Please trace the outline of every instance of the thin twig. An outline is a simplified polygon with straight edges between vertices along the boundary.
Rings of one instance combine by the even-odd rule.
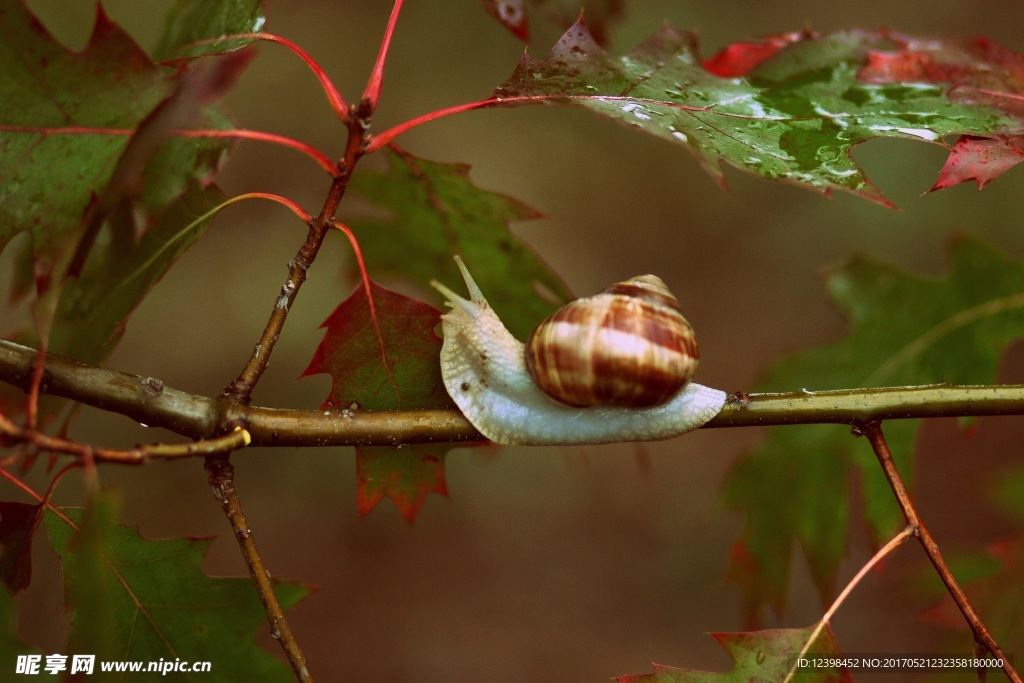
[[[325,236],[332,226],[334,216],[347,188],[354,167],[364,153],[363,142],[366,131],[361,121],[348,120],[349,132],[344,156],[338,165],[338,175],[334,178],[326,200],[319,215],[310,222],[306,240],[288,265],[289,272],[260,339],[255,346],[252,355],[239,375],[225,390],[225,395],[232,403],[249,404],[253,390],[269,363],[271,355],[280,337],[288,314],[323,243]]]
[[[348,129],[346,146],[320,214],[310,221],[306,240],[288,265],[289,273],[259,341],[241,373],[225,390],[224,394],[216,403],[213,428],[219,432],[230,426],[242,426],[243,422],[232,414],[249,405],[253,391],[268,366],[271,355],[280,337],[288,314],[333,222],[334,216],[345,193],[354,168],[364,153],[364,141],[369,124],[370,114],[358,118],[339,112]],[[234,481],[234,470],[226,453],[206,457],[205,463],[211,485],[232,527],[270,622],[272,635],[279,641],[299,681],[312,683],[313,679],[307,667],[305,658],[288,624],[273,588],[271,580],[245,519]]]
[[[963,591],[953,576],[941,553],[937,544],[920,518],[894,463],[879,422],[873,421],[858,426],[860,430],[868,439],[880,463],[899,504],[907,523],[917,529],[917,535],[925,552],[972,631],[976,642],[984,647],[992,656],[1001,660],[1008,679],[1014,683],[1024,683],[1021,677],[979,617]]]
[[[210,484],[234,533],[270,623],[272,636],[279,641],[299,681],[306,683],[314,683],[314,678],[307,668],[306,660],[288,624],[282,607],[275,593],[271,576],[260,555],[240,502],[234,478],[234,469],[229,460],[229,455],[223,453],[207,457],[205,462]]]
[[[0,413],[0,434],[6,442],[31,444],[40,450],[79,457],[90,470],[95,462],[110,462],[122,464],[142,464],[154,459],[166,460],[209,455],[233,451],[251,444],[251,437],[245,429],[237,427],[230,433],[222,436],[180,444],[140,444],[128,449],[118,449],[98,447],[64,438],[51,436],[37,430],[20,427]]]
[[[823,616],[795,660],[798,661],[804,657],[834,616],[838,609],[859,583],[875,565],[916,532],[916,527],[909,525],[873,555],[871,559],[866,563],[846,585]],[[790,683],[797,671],[796,662],[782,683]]]

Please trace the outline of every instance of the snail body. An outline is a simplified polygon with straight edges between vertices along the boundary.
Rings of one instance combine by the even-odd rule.
[[[684,380],[682,384],[656,405],[615,405],[571,405],[551,397],[540,388],[527,368],[526,347],[511,335],[492,310],[463,263],[456,257],[470,295],[468,300],[437,282],[431,284],[447,297],[451,310],[441,316],[444,339],[440,356],[442,377],[447,391],[468,420],[487,438],[499,444],[558,445],[588,444],[667,439],[697,428],[719,413],[725,402],[726,393]],[[694,342],[692,361],[696,362],[696,347]]]

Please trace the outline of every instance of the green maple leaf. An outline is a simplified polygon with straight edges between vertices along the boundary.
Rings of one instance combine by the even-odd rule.
[[[231,144],[223,140],[171,138],[164,143],[169,127],[190,112],[199,82],[186,80],[187,70],[174,72],[152,63],[131,38],[99,10],[93,34],[85,50],[76,54],[59,45],[18,0],[0,1],[0,137],[0,164],[5,180],[0,196],[0,250],[20,231],[31,234],[31,254],[39,293],[58,290],[71,259],[85,257],[93,238],[87,212],[112,211],[121,200],[130,200],[137,235],[143,233],[193,184],[205,185],[221,165]],[[200,115],[202,127],[225,127],[230,125],[224,112],[207,106]],[[131,132],[147,128],[149,134],[130,144]],[[36,321],[46,322],[52,310],[42,312]]]
[[[470,182],[468,165],[435,162],[387,151],[387,172],[362,171],[354,176],[350,187],[363,197],[394,215],[388,220],[353,218],[349,222],[357,235],[370,273],[378,278],[388,274],[398,275],[430,291],[430,280],[461,281],[461,276],[451,257],[459,253],[473,273],[492,306],[512,333],[523,339],[538,322],[572,295],[566,286],[524,243],[512,235],[508,228],[509,222],[535,219],[541,216],[537,211],[507,196],[482,190]],[[547,298],[538,297],[537,290],[548,293]]]
[[[236,75],[244,61],[225,62],[223,71],[170,70],[152,63],[121,29],[99,12],[91,41],[82,53],[72,53],[56,43],[19,3],[8,0],[1,24],[0,64],[12,63],[10,69],[0,69],[0,93],[18,91],[0,106],[0,166],[8,180],[0,194],[0,249],[18,232],[27,230],[33,238],[16,260],[15,296],[28,294],[34,273],[40,296],[35,305],[37,329],[48,337],[50,351],[99,365],[113,352],[131,313],[180,256],[199,239],[211,221],[200,217],[224,199],[218,188],[210,182],[232,145],[224,140],[174,137],[169,130],[179,123],[220,129],[231,125],[222,109],[202,104],[224,87],[216,78]],[[9,387],[0,388],[0,404],[12,414],[21,410],[24,396]],[[23,329],[6,335],[28,345],[38,345],[38,334]],[[220,24],[205,26],[208,35],[227,27],[233,11],[221,6]],[[54,415],[62,403],[46,399],[39,408],[44,422]],[[73,258],[76,277],[62,280]],[[199,31],[202,23],[193,16],[188,25]],[[221,3],[207,3],[207,11]]]
[[[1024,133],[1024,116],[990,100],[967,100],[952,95],[961,84],[953,77],[898,81],[867,69],[870,59],[892,45],[893,35],[882,31],[848,30],[820,37],[800,33],[763,52],[752,70],[723,78],[702,66],[695,35],[665,26],[623,57],[614,57],[597,45],[582,19],[563,36],[542,62],[525,55],[512,76],[495,90],[492,96],[513,106],[535,103],[575,104],[691,150],[711,176],[723,183],[722,163],[768,178],[788,182],[826,194],[840,189],[885,205],[890,205],[849,154],[854,146],[866,140],[883,136],[936,142],[951,134],[969,134],[988,137]],[[971,66],[980,73],[992,66],[977,58]],[[1019,93],[1008,89],[1003,101],[1020,101]],[[715,66],[725,72],[728,62]]]
[[[801,629],[782,629],[743,633],[712,633],[712,637],[726,650],[733,662],[733,669],[729,672],[721,673],[690,670],[655,664],[653,672],[649,674],[622,676],[615,679],[619,683],[776,683],[783,681],[793,666],[795,654],[801,652],[815,630],[814,626]],[[849,683],[852,679],[848,671],[835,668],[802,669],[796,677],[797,681],[812,683]],[[841,656],[841,651],[829,627],[825,627],[808,651],[821,656]]]
[[[850,331],[843,340],[795,355],[772,365],[758,388],[768,391],[805,387],[808,391],[857,387],[916,385],[932,383],[982,384],[994,381],[1002,352],[1009,343],[1024,335],[1024,265],[975,240],[961,239],[950,246],[950,272],[942,278],[921,277],[863,257],[833,272],[826,281],[831,298],[850,318]],[[734,556],[733,575],[744,588],[747,619],[756,624],[758,610],[764,602],[781,610],[789,577],[792,546],[799,545],[810,563],[811,574],[824,599],[832,593],[836,569],[845,552],[850,505],[849,478],[856,470],[866,519],[877,543],[883,541],[903,523],[896,502],[868,444],[851,438],[849,428],[830,424],[772,428],[769,438],[739,461],[727,481],[724,496],[729,505],[744,514],[744,528]],[[896,419],[885,424],[885,435],[904,480],[912,482],[911,464],[917,421]]]
[[[213,539],[184,539],[148,540],[141,537],[138,530],[108,521],[112,505],[103,498],[99,504],[84,510],[67,508],[45,514],[51,545],[62,563],[67,598],[74,610],[67,651],[97,654],[97,663],[104,660],[165,661],[183,660],[212,662],[212,672],[202,674],[204,681],[294,681],[287,665],[259,648],[252,639],[256,630],[265,624],[266,615],[249,578],[211,578],[200,567]],[[274,589],[283,607],[290,607],[310,591],[297,583],[277,581]],[[170,673],[165,680],[195,680],[190,674]],[[138,680],[129,673],[105,680]]]
[[[441,379],[439,361],[441,339],[433,332],[439,321],[440,311],[428,305],[371,283],[372,311],[365,287],[361,285],[322,324],[327,330],[303,376],[324,373],[332,375],[332,387],[322,408],[345,410],[386,410],[454,407]],[[447,494],[444,472],[444,458],[450,447],[440,443],[392,449],[380,447],[357,447],[357,503],[361,516],[370,512],[385,496],[391,498],[407,521],[413,522],[429,493]]]

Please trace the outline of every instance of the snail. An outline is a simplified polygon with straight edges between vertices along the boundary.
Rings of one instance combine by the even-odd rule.
[[[592,444],[667,439],[699,427],[719,413],[725,403],[726,393],[688,381],[698,360],[692,329],[679,312],[678,304],[656,276],[642,276],[614,286],[595,296],[571,302],[540,324],[530,336],[530,350],[512,336],[494,313],[460,258],[455,256],[471,298],[466,299],[434,280],[430,283],[447,298],[451,310],[441,316],[444,338],[440,358],[442,376],[446,389],[465,416],[485,437],[499,444],[558,445]],[[589,332],[590,342],[565,345],[575,352],[586,346],[585,354],[603,353],[602,345],[618,346],[613,365],[632,367],[632,377],[650,385],[638,387],[614,378],[617,373],[607,371],[605,362],[583,364],[579,367],[597,368],[598,380],[590,370],[577,374],[584,385],[555,375],[576,362],[566,362],[564,352],[550,350],[551,340],[560,341],[567,319],[572,327],[589,318],[598,327]],[[608,309],[609,305],[619,314],[629,310],[641,317],[669,318],[672,342],[665,344],[663,326],[649,326],[646,320],[632,321],[632,331],[625,333],[602,329],[602,314],[591,315],[587,309]],[[623,338],[645,330],[659,341],[653,343],[620,343]],[[643,350],[635,361],[622,361],[622,356],[638,346]],[[652,358],[655,366],[676,366],[681,372],[650,371]],[[659,346],[668,346],[669,363],[664,363]],[[553,384],[573,387],[567,393],[556,387],[549,396]],[[613,387],[588,390],[588,383]],[[627,301],[639,297],[638,305]]]

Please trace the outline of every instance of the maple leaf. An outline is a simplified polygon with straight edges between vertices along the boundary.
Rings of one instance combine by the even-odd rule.
[[[812,39],[816,36],[808,31],[777,34],[763,38],[757,41],[736,43],[725,47],[712,57],[705,59],[702,63],[703,68],[710,73],[723,78],[734,78],[746,75],[781,50],[791,44],[806,39]]]
[[[623,57],[612,57],[595,42],[582,19],[565,34],[542,62],[525,55],[512,76],[495,90],[492,97],[511,106],[534,103],[575,104],[684,147],[695,154],[707,172],[724,186],[722,163],[774,180],[792,183],[825,194],[841,189],[886,206],[891,206],[849,154],[855,145],[875,137],[891,137],[938,142],[946,135],[967,134],[987,137],[1020,133],[1022,119],[992,100],[954,97],[957,86],[951,83],[869,79],[868,62],[892,37],[885,31],[847,30],[820,37],[808,33],[790,34],[759,44],[746,44],[710,60],[712,74],[701,65],[695,35],[665,26]]]
[[[211,681],[294,681],[290,668],[254,644],[254,633],[265,620],[265,612],[248,578],[210,578],[200,567],[213,539],[186,539],[146,540],[136,529],[109,522],[112,504],[104,497],[88,510],[64,508],[57,512],[48,510],[45,516],[51,544],[62,564],[67,595],[75,610],[67,647],[67,651],[96,653],[98,659],[150,661],[183,659],[212,662],[213,670],[202,677]],[[291,607],[310,590],[293,582],[275,581],[275,591],[283,607]],[[136,680],[130,674],[105,680]]]
[[[108,19],[99,5],[93,35],[84,51],[74,54],[58,44],[18,0],[3,0],[0,10],[0,95],[0,164],[5,180],[0,211],[0,250],[17,232],[28,231],[32,238],[31,252],[39,292],[58,287],[72,258],[84,256],[96,233],[87,234],[86,211],[110,189],[110,210],[121,194],[136,196],[133,213],[144,227],[195,182],[207,183],[222,163],[230,144],[222,140],[174,139],[158,147],[159,133],[131,145],[129,133],[137,129],[185,82],[188,70],[172,73],[152,63],[126,33]],[[230,124],[226,116],[214,108],[204,109],[205,127],[224,127]],[[116,179],[116,189],[107,185]]]
[[[510,233],[508,222],[541,218],[537,211],[510,197],[482,190],[470,181],[468,165],[434,162],[389,150],[385,155],[389,166],[386,172],[365,171],[355,175],[350,187],[363,197],[393,214],[391,219],[352,218],[346,221],[358,236],[367,268],[378,277],[388,274],[400,275],[428,291],[430,280],[461,281],[461,276],[451,256],[459,253],[478,275],[476,280],[510,331],[522,340],[537,323],[573,296],[563,282],[528,246]],[[538,297],[538,291],[548,293],[546,298]]]
[[[961,239],[951,244],[949,274],[938,279],[912,275],[886,264],[860,257],[832,273],[826,282],[831,298],[850,317],[850,330],[845,339],[775,362],[758,386],[769,391],[801,385],[810,391],[854,387],[916,385],[932,383],[984,384],[994,381],[1002,352],[1010,342],[1024,335],[1024,265],[975,240]],[[856,470],[866,519],[877,543],[887,538],[902,522],[896,502],[868,444],[851,438],[849,428],[837,425],[807,425],[773,428],[761,445],[744,455],[727,478],[724,500],[744,515],[743,528],[730,573],[744,589],[746,623],[757,624],[759,608],[766,603],[780,611],[784,601],[794,543],[802,549],[824,601],[832,594],[836,569],[845,552],[849,512],[849,476]],[[886,423],[887,440],[904,480],[912,481],[911,463],[917,420],[897,420]]]
[[[438,358],[442,340],[433,332],[439,321],[440,310],[379,286],[371,281],[372,308],[362,283],[322,324],[327,330],[303,376],[324,373],[331,374],[332,385],[323,409],[352,410],[385,410],[454,407],[443,385]],[[384,496],[390,497],[408,522],[413,522],[429,493],[447,494],[444,472],[444,460],[448,446],[429,444],[395,449],[362,447],[357,449],[357,503],[361,517],[371,511]]]
[[[251,34],[261,31],[267,20],[264,0],[179,0],[168,12],[163,34],[155,51],[156,59],[188,58],[218,54],[239,50],[253,43],[255,39],[251,36],[239,37],[239,34]]]
[[[955,144],[932,191],[946,188],[965,181],[976,180],[979,188],[1019,163],[1024,152],[1024,99],[1024,56],[983,37],[936,40],[919,38],[889,31],[888,36],[897,46],[896,50],[877,50],[869,53],[867,64],[860,70],[859,79],[872,83],[913,82],[943,84],[951,100],[973,105],[990,106],[1003,111],[1018,123],[1015,132],[1019,135],[963,136]]]
[[[815,626],[801,629],[781,629],[742,633],[714,633],[710,634],[726,651],[733,661],[733,670],[725,673],[706,672],[653,664],[653,672],[648,674],[621,676],[615,679],[620,683],[707,683],[713,681],[717,683],[776,683],[784,680],[794,664],[794,656],[801,651],[813,634]],[[847,669],[801,669],[796,680],[817,683],[847,683],[853,680]],[[830,629],[827,625],[818,636],[809,651],[821,656],[841,656],[841,651]]]
[[[41,297],[33,304],[37,334],[23,329],[4,335],[35,347],[44,334],[52,352],[100,365],[115,348],[130,314],[182,253],[203,234],[210,220],[196,221],[224,198],[211,181],[232,144],[221,140],[170,137],[173,128],[196,121],[212,129],[230,126],[225,113],[211,103],[227,89],[246,61],[245,56],[216,60],[212,68],[170,71],[151,63],[128,36],[99,10],[91,41],[82,53],[72,53],[59,46],[18,2],[4,1],[0,8],[8,7],[0,22],[0,34],[10,37],[0,48],[0,64],[18,63],[0,71],[0,92],[18,91],[17,107],[0,105],[0,165],[8,179],[0,206],[0,248],[21,229],[31,231],[32,239],[15,260],[19,277],[11,294],[15,299],[28,293],[33,277]],[[0,389],[0,402],[11,415],[23,409],[23,395],[6,385]],[[62,403],[44,399],[39,407],[42,423],[51,419]],[[226,21],[232,14],[226,9],[219,18]],[[68,270],[78,277],[61,280]]]
[[[32,539],[40,518],[40,505],[6,501],[0,501],[0,578],[12,593],[16,593],[28,587],[31,580],[31,565]]]
[[[976,181],[979,190],[987,183],[1024,161],[1024,136],[1004,136],[989,138],[970,136],[962,136],[954,145],[938,179],[930,191],[944,189],[963,182]]]
[[[357,507],[360,517],[368,515],[385,496],[391,499],[405,520],[410,524],[414,522],[430,493],[448,496],[444,467],[446,454],[450,447],[418,444],[395,449],[380,447],[357,447]]]
[[[361,284],[332,312],[321,326],[327,330],[303,376],[326,373],[331,375],[332,385],[324,409],[343,408],[385,410],[449,407],[454,405],[443,387],[438,360],[442,340],[434,332],[441,312],[431,306],[387,289],[371,281],[372,311],[366,288]]]

